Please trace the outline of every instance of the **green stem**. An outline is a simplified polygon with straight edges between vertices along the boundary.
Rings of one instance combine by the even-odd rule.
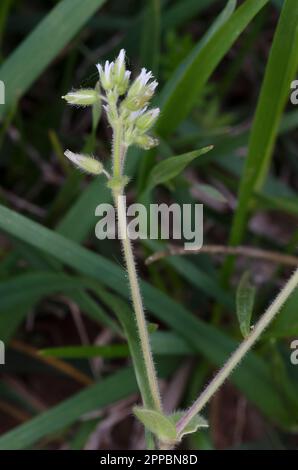
[[[123,156],[122,144],[123,140],[123,127],[122,122],[120,118],[118,118],[113,130],[113,176],[117,178],[121,176],[121,171],[122,165],[121,161]]]
[[[137,275],[132,247],[127,228],[126,210],[125,195],[114,194],[115,204],[118,217],[118,224],[127,270],[130,286],[133,305],[135,313],[139,336],[147,374],[154,407],[158,411],[162,411],[161,403],[157,379],[150,344],[149,336],[142,301]]]
[[[230,358],[202,393],[177,424],[177,430],[178,434],[182,432],[193,417],[197,415],[207,403],[233,371],[235,367],[239,364],[245,355],[256,342],[264,331],[275,317],[282,306],[298,285],[298,269],[297,269],[271,305],[269,307],[253,328],[249,335],[239,346]]]
[[[159,390],[157,376],[154,365],[149,336],[142,300],[137,274],[133,252],[131,242],[128,233],[126,211],[126,199],[123,190],[113,190],[113,196],[117,213],[118,219],[119,234],[121,239],[130,287],[133,305],[135,313],[138,332],[140,340],[142,352],[144,360],[150,393],[153,407],[158,411],[162,412],[162,407]],[[120,118],[114,128],[113,163],[113,176],[117,178],[122,176],[122,170],[126,152],[126,148],[123,144],[123,127]]]

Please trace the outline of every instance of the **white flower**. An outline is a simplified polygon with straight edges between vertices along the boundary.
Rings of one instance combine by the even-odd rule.
[[[124,78],[127,80],[129,80],[131,75],[131,71],[128,71],[128,69],[125,73]]]
[[[140,95],[145,93],[147,87],[146,86],[148,82],[153,76],[151,71],[148,71],[144,68],[142,68],[141,72],[139,75],[134,81],[128,93],[128,96],[135,96]]]
[[[126,52],[122,48],[114,62],[105,61],[104,66],[98,64],[97,66],[100,77],[101,86],[106,91],[105,98],[106,103],[103,107],[109,122],[113,129],[119,118],[123,121],[124,131],[123,139],[127,146],[134,144],[134,143],[144,148],[150,148],[157,145],[157,140],[150,136],[146,135],[147,131],[153,126],[159,116],[160,110],[156,108],[148,110],[148,105],[150,100],[154,94],[158,84],[150,70],[143,68],[130,86],[131,71],[126,70]],[[119,102],[121,95],[124,98]]]
[[[142,86],[145,86],[148,82],[153,76],[151,71],[149,71],[147,72],[146,68],[142,68],[141,72],[137,80],[139,80]]]
[[[154,94],[155,90],[158,85],[158,82],[155,80],[148,85],[148,89],[152,92],[152,96]]]
[[[152,72],[142,68],[141,72],[137,78],[135,79],[127,93],[127,97],[123,105],[132,111],[136,111],[144,107],[146,104],[152,97],[158,84],[156,80],[150,81],[154,78]]]
[[[111,76],[114,65],[114,62],[112,62],[106,61],[105,64],[105,76],[107,80],[111,80]]]
[[[99,73],[101,85],[107,91],[113,91],[120,96],[126,93],[129,83],[131,72],[126,70],[125,61],[125,51],[126,50],[122,49],[119,54],[115,62],[116,63],[107,61],[106,60],[104,68],[101,64],[97,64],[97,68]]]
[[[125,70],[125,50],[123,49],[122,48],[115,63],[115,76],[124,76]]]
[[[107,61],[106,60],[104,70],[101,64],[97,64],[97,68],[100,76],[100,80],[103,88],[107,91],[112,89],[113,87],[113,80],[112,73],[113,75],[114,62],[111,62]]]

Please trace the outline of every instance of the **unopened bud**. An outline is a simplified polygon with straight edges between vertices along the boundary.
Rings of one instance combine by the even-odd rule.
[[[159,143],[158,139],[152,137],[148,135],[144,134],[144,135],[139,136],[135,139],[134,144],[146,150],[148,150],[152,148],[157,146]]]
[[[97,91],[93,89],[80,89],[82,90],[78,90],[70,92],[66,95],[61,98],[65,99],[69,104],[73,105],[84,106],[91,106],[95,104],[99,101],[99,96],[98,91]]]
[[[125,64],[125,50],[123,49],[122,48],[118,56],[118,57],[115,62],[114,71],[114,75],[115,81],[118,85],[119,84],[123,81],[125,74],[126,69]]]
[[[120,96],[124,95],[128,89],[131,72],[126,70],[123,79],[117,85],[117,91]]]
[[[104,170],[102,163],[90,156],[83,155],[74,153],[69,150],[66,150],[64,154],[71,161],[79,168],[86,172],[94,175],[98,175],[102,173]]]
[[[136,126],[140,131],[145,132],[149,130],[154,124],[156,121],[158,117],[160,112],[159,108],[155,108],[148,111],[144,113],[139,117],[137,118],[136,122]]]
[[[140,95],[138,96],[133,96],[129,97],[127,96],[123,101],[121,106],[123,109],[127,109],[130,111],[137,111],[142,109],[147,104],[148,100],[146,96],[144,95]]]
[[[103,67],[99,64],[97,65],[98,73],[99,71],[100,80],[102,87],[107,91],[112,89],[114,85],[113,79],[114,63],[115,62],[111,62],[107,61],[106,60],[104,70]]]
[[[139,75],[134,81],[128,91],[127,97],[125,101],[127,108],[133,111],[143,108],[153,96],[156,88],[158,84],[155,80],[151,82],[150,81],[153,77],[152,73],[143,68]]]
[[[144,67],[138,77],[134,80],[128,93],[129,96],[135,96],[140,94],[144,91],[146,86],[148,82],[152,77],[152,73],[150,71],[148,72]]]

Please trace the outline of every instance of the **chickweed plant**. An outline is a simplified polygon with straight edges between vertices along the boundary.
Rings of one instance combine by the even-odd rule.
[[[104,168],[104,164],[92,156],[74,153],[68,149],[65,153],[66,157],[80,169],[92,175],[105,174],[106,184],[111,190],[117,214],[119,235],[121,240],[130,288],[132,301],[148,385],[148,392],[151,398],[149,404],[143,396],[143,407],[134,407],[134,414],[144,424],[146,431],[154,436],[154,445],[161,449],[172,449],[179,444],[184,435],[192,433],[209,425],[199,414],[207,403],[233,371],[274,318],[284,303],[298,285],[298,271],[297,269],[276,298],[254,326],[223,367],[215,376],[187,411],[176,411],[169,415],[164,413],[159,388],[158,381],[150,345],[150,337],[144,311],[132,245],[129,237],[126,210],[125,188],[130,180],[125,174],[125,165],[128,148],[134,145],[146,150],[158,145],[158,140],[148,133],[157,120],[160,112],[159,108],[150,108],[150,103],[158,84],[151,72],[143,68],[138,76],[132,81],[130,71],[126,69],[125,52],[122,48],[115,62],[106,62],[104,66],[98,64],[99,82],[95,89],[83,89],[69,92],[64,98],[69,104],[77,106],[91,106],[102,103],[113,134],[112,140],[111,171]],[[148,446],[152,446],[152,440],[147,439]]]

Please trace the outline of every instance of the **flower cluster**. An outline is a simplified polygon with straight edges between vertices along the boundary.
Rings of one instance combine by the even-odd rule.
[[[101,86],[105,90],[107,103],[105,107],[108,119],[112,127],[115,127],[118,120],[121,120],[124,128],[124,133],[123,138],[126,146],[137,145],[143,148],[148,149],[156,145],[159,141],[147,134],[158,118],[159,112],[158,108],[148,110],[148,103],[153,96],[158,83],[153,78],[152,73],[144,68],[136,79],[130,84],[131,71],[126,70],[125,59],[125,52],[122,48],[115,63],[106,61],[105,66],[97,65],[99,73]]]
[[[69,92],[64,98],[69,104],[85,106],[96,104],[100,99],[105,102],[104,107],[109,122],[114,130],[120,121],[124,132],[122,138],[125,146],[137,145],[145,149],[150,149],[158,144],[158,140],[147,133],[157,121],[160,111],[158,108],[148,109],[149,103],[154,94],[158,84],[151,72],[143,68],[138,76],[131,83],[131,72],[126,69],[125,58],[125,51],[123,48],[114,62],[106,61],[104,65],[98,64],[100,91],[89,89],[85,89]]]

